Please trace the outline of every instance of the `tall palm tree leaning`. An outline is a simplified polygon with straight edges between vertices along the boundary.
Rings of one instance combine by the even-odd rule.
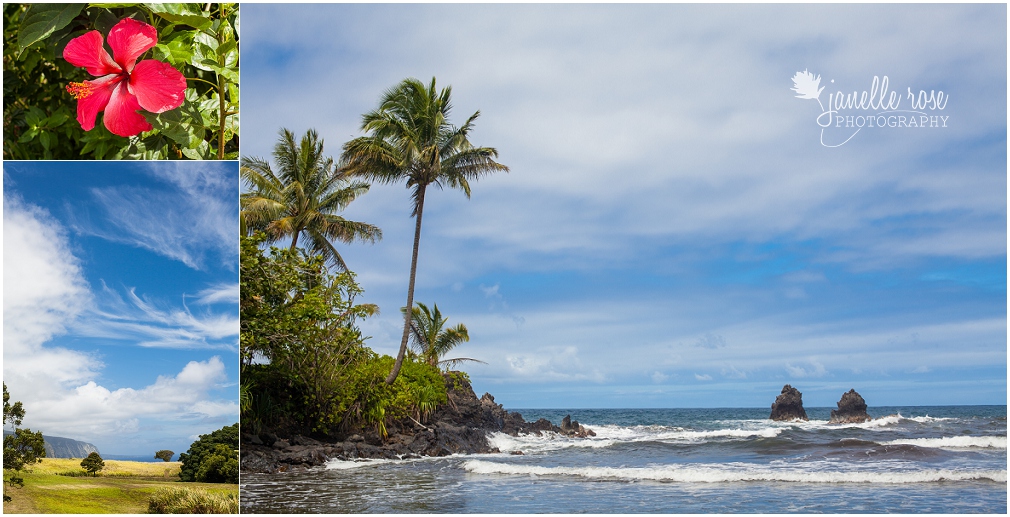
[[[451,86],[437,91],[434,77],[428,86],[411,77],[383,93],[379,108],[364,115],[361,130],[371,134],[346,142],[341,162],[348,173],[382,183],[397,183],[405,180],[407,188],[411,190],[415,228],[406,307],[412,307],[422,218],[426,191],[429,186],[457,188],[470,197],[469,182],[498,171],[509,171],[506,166],[494,161],[498,154],[494,148],[473,146],[467,138],[481,112],[475,112],[460,128],[449,124]],[[392,384],[398,375],[405,355],[410,329],[411,315],[405,311],[403,332],[398,355],[385,383]]]
[[[323,156],[323,142],[314,130],[308,130],[297,144],[291,131],[282,129],[273,153],[278,170],[274,173],[269,162],[259,158],[242,158],[240,170],[241,177],[249,191],[241,195],[241,232],[248,235],[260,230],[266,233],[269,243],[291,237],[290,249],[294,250],[303,234],[308,244],[307,249],[312,254],[322,255],[326,261],[341,270],[347,270],[347,266],[331,241],[348,243],[358,240],[373,242],[381,238],[381,229],[366,223],[349,221],[337,215],[359,196],[368,191],[370,185],[359,181],[351,182],[347,174],[337,169],[332,158]]]
[[[463,358],[443,359],[450,350],[469,340],[468,330],[462,322],[454,327],[443,328],[449,317],[443,317],[436,303],[433,309],[429,309],[425,304],[418,302],[412,310],[410,332],[413,346],[419,353],[424,361],[433,366],[450,368],[462,362],[469,361],[487,364],[482,361],[470,358]],[[406,307],[400,310],[406,313]]]

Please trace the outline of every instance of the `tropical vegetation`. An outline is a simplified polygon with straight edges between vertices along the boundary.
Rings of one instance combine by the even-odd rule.
[[[420,414],[446,400],[444,383],[437,369],[423,362],[410,363],[399,383],[389,386],[382,381],[393,361],[392,357],[378,355],[366,346],[356,322],[379,312],[375,305],[355,303],[363,292],[350,271],[331,272],[320,255],[311,256],[301,249],[260,249],[265,235],[241,238],[240,292],[242,407],[242,420],[247,429],[255,433],[268,429],[287,432],[327,434],[369,426],[384,434],[387,420],[410,414]]]
[[[468,139],[480,112],[473,113],[460,128],[449,124],[451,89],[408,79],[385,93],[378,109],[364,115],[362,130],[370,134],[346,143],[338,164],[324,155],[322,138],[312,129],[299,139],[283,128],[273,151],[273,164],[259,158],[242,158],[240,293],[241,414],[244,431],[257,436],[307,434],[325,437],[365,431],[387,436],[389,426],[423,422],[439,405],[447,403],[447,387],[454,387],[466,374],[446,375],[443,370],[475,358],[446,358],[449,352],[471,338],[465,324],[450,326],[437,305],[432,308],[413,301],[421,224],[428,187],[460,189],[469,197],[471,181],[508,168],[496,162],[497,150],[472,145]],[[379,312],[378,306],[359,302],[365,292],[334,245],[338,243],[375,242],[382,233],[371,224],[347,221],[340,215],[350,203],[366,193],[370,186],[361,180],[385,183],[405,182],[411,190],[415,228],[409,284],[402,343],[396,358],[374,353],[358,325]],[[405,348],[410,337],[412,349],[408,354]]]
[[[234,3],[125,4],[121,3],[4,3],[3,159],[238,159],[239,109],[239,5]],[[121,33],[129,32],[131,44],[125,46]],[[103,49],[103,41],[113,51],[111,56]]]
[[[468,138],[481,112],[473,113],[462,126],[456,127],[449,123],[451,108],[451,86],[438,91],[434,77],[427,86],[412,77],[384,92],[378,108],[363,115],[361,129],[370,134],[345,143],[341,160],[347,173],[382,183],[404,183],[411,192],[412,206],[411,216],[416,218],[406,306],[413,307],[413,301],[421,227],[426,191],[432,186],[460,189],[469,199],[471,191],[469,183],[494,172],[508,172],[508,167],[495,161],[498,154],[494,148],[474,146]],[[401,369],[406,354],[412,316],[405,313],[403,331],[398,355],[385,382],[392,385]]]
[[[461,358],[445,359],[444,356],[453,349],[463,343],[469,341],[469,334],[465,325],[461,323],[454,327],[444,328],[449,317],[443,317],[436,303],[430,310],[425,304],[418,302],[412,311],[410,328],[411,336],[411,345],[422,361],[430,365],[447,370],[463,362],[475,362],[487,364],[482,361],[471,358]]]
[[[265,233],[270,243],[287,238],[291,238],[290,249],[295,250],[302,235],[308,244],[307,249],[311,254],[319,254],[343,271],[347,269],[346,263],[333,245],[333,241],[348,243],[358,240],[372,242],[381,239],[381,230],[370,224],[346,220],[338,214],[353,201],[368,191],[370,185],[359,181],[350,181],[345,173],[337,169],[332,158],[324,156],[324,144],[315,131],[310,129],[297,143],[291,131],[282,129],[273,153],[277,169],[276,173],[267,160],[242,157],[240,173],[248,192],[241,194],[241,223],[243,234],[250,235],[260,230]]]

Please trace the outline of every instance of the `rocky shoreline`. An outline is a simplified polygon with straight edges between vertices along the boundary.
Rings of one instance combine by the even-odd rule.
[[[254,434],[242,433],[240,469],[244,473],[277,473],[320,466],[333,459],[345,460],[366,459],[406,459],[427,456],[446,456],[452,454],[496,453],[500,451],[488,442],[488,433],[501,432],[514,436],[550,432],[565,436],[585,438],[596,434],[566,416],[559,427],[545,419],[527,423],[519,413],[506,411],[488,392],[478,399],[469,383],[445,373],[444,378],[449,400],[423,422],[408,418],[387,424],[387,436],[383,439],[375,429],[364,430],[345,436],[337,436],[331,441],[322,441],[301,435],[280,437],[270,433]]]

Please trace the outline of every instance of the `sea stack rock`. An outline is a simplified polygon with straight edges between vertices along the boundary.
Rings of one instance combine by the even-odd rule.
[[[578,421],[572,421],[570,415],[566,415],[563,419],[560,428],[560,433],[570,437],[585,438],[591,436],[596,436],[595,432],[582,426]]]
[[[778,421],[809,420],[803,407],[801,392],[787,384],[783,388],[781,393],[772,405],[770,419]]]
[[[864,423],[873,419],[866,412],[867,406],[863,398],[853,389],[843,395],[837,404],[838,409],[831,411],[829,423]]]

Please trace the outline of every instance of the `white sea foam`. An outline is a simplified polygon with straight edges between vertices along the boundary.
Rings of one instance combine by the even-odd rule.
[[[325,468],[329,470],[345,470],[379,465],[385,463],[389,463],[398,460],[382,459],[367,459],[349,460],[331,459],[325,463]]]
[[[612,446],[617,441],[605,437],[571,438],[551,432],[545,432],[538,436],[534,434],[511,436],[505,433],[495,432],[487,436],[490,445],[497,448],[504,453],[508,453],[521,450],[524,454],[543,452],[575,447],[590,448],[602,448]]]
[[[1007,449],[1007,436],[950,436],[952,437],[930,438],[920,438],[898,439],[882,443],[885,445],[897,445],[901,444],[912,445],[928,448],[951,448],[955,449],[966,448],[980,448]]]
[[[1007,479],[1005,470],[986,470],[964,471],[944,469],[877,471],[816,471],[793,469],[786,469],[744,464],[731,464],[715,465],[699,464],[687,466],[679,465],[669,465],[627,468],[607,467],[548,467],[480,460],[470,460],[463,463],[463,468],[472,473],[481,474],[576,477],[588,479],[607,479],[625,481],[639,481],[644,480],[689,483],[714,483],[760,481],[769,481],[807,483],[870,483],[907,484],[945,481],[988,480],[1005,483]]]
[[[670,443],[700,443],[715,439],[727,439],[772,438],[784,431],[785,427],[767,427],[752,429],[728,429],[701,431],[684,429],[680,427],[650,425],[644,426],[593,425],[588,427],[596,433],[596,437],[580,438],[570,438],[555,433],[545,432],[538,436],[534,434],[513,436],[502,433],[492,433],[488,438],[491,445],[504,452],[522,451],[528,454],[570,448],[604,448],[620,443],[655,441]]]

